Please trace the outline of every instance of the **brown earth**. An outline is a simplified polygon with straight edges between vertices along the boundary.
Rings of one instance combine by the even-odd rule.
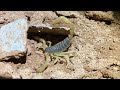
[[[79,79],[120,79],[120,24],[119,26],[120,20],[120,12],[106,11],[54,11],[56,12],[50,11],[0,11],[0,26],[2,26],[14,20],[24,16],[28,17],[28,21],[30,25],[32,24],[49,23],[51,22],[60,15],[65,16],[69,19],[75,24],[75,32],[76,36],[73,37],[71,46],[69,47],[68,52],[71,51],[75,51],[77,54],[70,58],[70,62],[66,65],[64,58],[61,58],[59,62],[54,65],[50,65],[43,73],[37,73],[36,70],[39,67],[43,64],[44,64],[45,59],[44,58],[44,53],[41,49],[40,51],[39,48],[42,43],[39,43],[32,38],[33,36],[38,35],[47,41],[51,40],[50,41],[54,43],[55,43],[64,39],[64,36],[60,35],[56,36],[47,34],[47,35],[28,33],[27,44],[28,51],[26,56],[26,60],[23,62],[15,62],[16,60],[1,61],[0,64],[0,76],[1,78],[26,79]]]

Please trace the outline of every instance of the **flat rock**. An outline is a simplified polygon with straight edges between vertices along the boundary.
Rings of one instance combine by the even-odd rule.
[[[39,11],[35,12],[31,18],[31,20],[29,24],[29,28],[28,33],[32,33],[30,32],[36,33],[40,33],[38,32],[43,33],[58,35],[68,35],[69,33],[70,28],[66,25],[61,25],[59,24],[58,26],[52,25],[52,22],[57,18],[59,17],[54,13],[56,12],[50,11]]]
[[[72,17],[76,18],[80,16],[79,15],[78,11],[56,11],[57,14],[60,15]]]
[[[26,45],[27,41],[26,43],[27,35],[28,26],[27,22],[27,18],[21,18],[19,19],[7,24],[7,25],[2,26],[0,29],[0,60],[6,60],[12,58],[18,58],[25,55],[26,51]]]
[[[86,11],[85,14],[85,16],[93,19],[94,20],[96,20],[103,21],[101,20],[105,21],[105,20],[109,21],[113,21],[114,19],[113,12],[109,11],[108,12],[98,11]]]

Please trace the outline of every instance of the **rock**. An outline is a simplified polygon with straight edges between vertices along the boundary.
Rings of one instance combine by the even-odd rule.
[[[12,76],[10,72],[12,72],[12,68],[13,69],[11,65],[7,64],[5,64],[2,62],[0,62],[0,78],[1,78],[5,79],[3,78],[11,79],[12,77]]]
[[[17,68],[15,68],[11,65],[7,63],[0,62],[0,79],[20,79],[20,77],[17,72],[16,69]]]
[[[42,33],[46,33],[56,35],[68,35],[69,33],[70,27],[66,25],[62,25],[61,27],[60,23],[58,26],[52,25],[52,22],[57,18],[59,17],[53,12],[51,11],[38,11],[36,12],[35,12],[31,18],[31,21],[30,21],[28,33],[32,32],[36,33],[40,32],[42,35]]]
[[[111,70],[107,69],[105,69],[101,70],[102,73],[104,78],[109,78],[116,79],[120,79],[120,72],[118,71]]]
[[[58,71],[53,72],[51,75],[52,79],[72,79],[73,78],[70,74],[63,71],[58,70]]]
[[[56,11],[57,14],[60,15],[72,17],[76,17],[74,18],[79,17],[79,13],[76,11]]]
[[[0,11],[0,24],[4,24],[2,23],[6,24],[15,20],[21,18],[25,17],[24,12],[25,11]]]
[[[47,79],[40,73],[32,73],[35,75],[31,78],[34,79]]]
[[[26,43],[27,35],[28,26],[27,23],[27,18],[22,18],[20,19],[19,19],[7,24],[8,25],[5,25],[0,28],[0,42],[1,40],[0,45],[0,60],[5,60],[15,57],[13,58],[18,58],[25,55],[26,51],[26,45],[27,41]]]
[[[21,68],[18,70],[19,74],[20,75],[22,79],[32,79],[33,75],[32,70],[31,68],[23,68],[25,67]]]
[[[108,59],[98,59],[98,60],[93,60],[88,64],[88,66],[87,66],[89,68],[89,70],[87,69],[88,71],[90,70],[91,71],[91,70],[99,70],[101,69],[109,66],[113,64],[117,64],[118,61],[116,59],[108,58]],[[92,69],[90,70],[90,69]]]
[[[102,73],[99,71],[91,71],[93,72],[89,72],[85,74],[82,78],[83,79],[98,79],[102,78]]]
[[[110,12],[97,11],[86,11],[85,14],[86,17],[93,18],[95,20],[104,20],[105,22],[105,20],[109,21],[113,21],[114,20],[113,13],[114,12],[108,11]]]
[[[50,11],[36,11],[31,18],[30,25],[31,26],[38,25],[39,26],[40,25],[47,20],[48,21],[50,21],[56,18],[57,18],[57,16],[54,12]]]

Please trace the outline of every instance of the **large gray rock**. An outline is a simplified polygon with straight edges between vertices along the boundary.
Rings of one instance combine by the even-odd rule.
[[[16,20],[8,24],[1,27],[0,30],[0,60],[6,60],[12,57],[13,59],[13,57],[18,58],[21,56],[24,56],[26,52],[26,45],[27,41],[26,43],[27,35],[28,26],[27,22],[27,18],[22,18],[17,20]]]

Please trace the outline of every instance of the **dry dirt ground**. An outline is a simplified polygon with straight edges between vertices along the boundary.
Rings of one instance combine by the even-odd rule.
[[[59,16],[64,16],[68,18],[69,20],[75,24],[75,35],[72,40],[72,43],[67,52],[71,51],[75,51],[76,53],[73,57],[69,57],[70,62],[66,64],[64,58],[60,58],[60,60],[56,63],[52,65],[48,66],[48,67],[44,72],[40,73],[36,72],[37,68],[44,64],[45,60],[43,51],[39,49],[41,43],[35,41],[32,37],[36,35],[46,40],[46,41],[50,41],[53,43],[60,41],[65,38],[65,37],[61,35],[53,36],[55,35],[32,33],[28,33],[27,43],[27,47],[28,51],[26,57],[18,60],[19,62],[16,60],[1,61],[0,64],[0,77],[2,78],[23,79],[120,79],[120,16],[120,12],[110,11],[58,11],[0,11],[0,27],[8,23],[17,19],[25,16],[29,18],[28,19],[29,25],[50,22]]]

